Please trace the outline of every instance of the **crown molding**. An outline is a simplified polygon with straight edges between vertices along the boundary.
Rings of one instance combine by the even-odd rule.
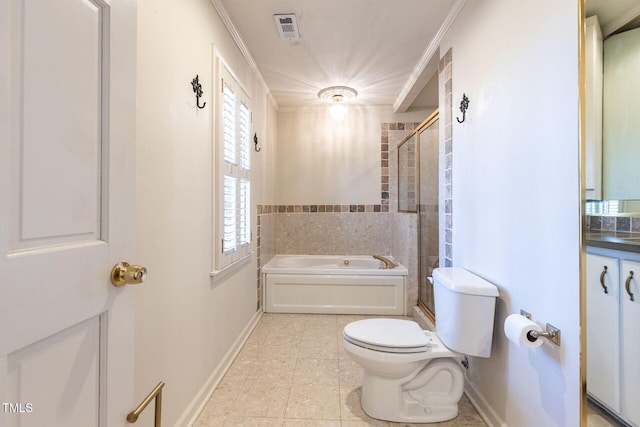
[[[428,81],[431,76],[427,74],[434,72],[434,69],[428,67],[429,63],[434,55],[439,51],[439,45],[450,26],[461,10],[467,0],[456,0],[451,7],[445,19],[423,53],[393,105],[394,112],[399,113],[406,112]]]
[[[210,0],[238,48],[258,80],[267,91],[267,96],[269,100],[276,109],[278,108],[277,102],[273,96],[269,87],[263,77],[256,63],[241,36],[223,5],[221,0]]]
[[[606,38],[610,36],[617,31],[626,25],[630,23],[639,17],[640,17],[640,4],[625,13],[602,29],[603,37]]]

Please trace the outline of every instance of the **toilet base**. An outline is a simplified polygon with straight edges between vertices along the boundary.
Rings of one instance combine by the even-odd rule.
[[[366,414],[373,418],[389,421],[416,423],[428,423],[445,421],[454,418],[458,415],[458,403],[463,393],[464,381],[462,369],[457,361],[451,358],[429,360],[415,372],[402,379],[387,378],[375,375],[364,370],[363,379],[361,406]]]

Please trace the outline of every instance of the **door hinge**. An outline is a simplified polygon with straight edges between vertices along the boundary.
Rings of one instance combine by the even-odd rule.
[[[221,239],[221,252],[224,253],[224,239]]]

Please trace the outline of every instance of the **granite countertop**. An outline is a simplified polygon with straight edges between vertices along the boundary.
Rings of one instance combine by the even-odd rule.
[[[640,253],[640,233],[619,232],[611,231],[590,231],[586,233],[586,242],[587,246],[598,247],[623,251]]]

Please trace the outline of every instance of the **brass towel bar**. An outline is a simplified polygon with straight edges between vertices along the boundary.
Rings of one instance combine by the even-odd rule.
[[[127,421],[130,423],[134,423],[137,421],[140,414],[148,405],[155,397],[155,416],[154,427],[161,427],[162,398],[162,388],[164,387],[165,383],[161,381],[141,403],[139,406],[127,415]]]

